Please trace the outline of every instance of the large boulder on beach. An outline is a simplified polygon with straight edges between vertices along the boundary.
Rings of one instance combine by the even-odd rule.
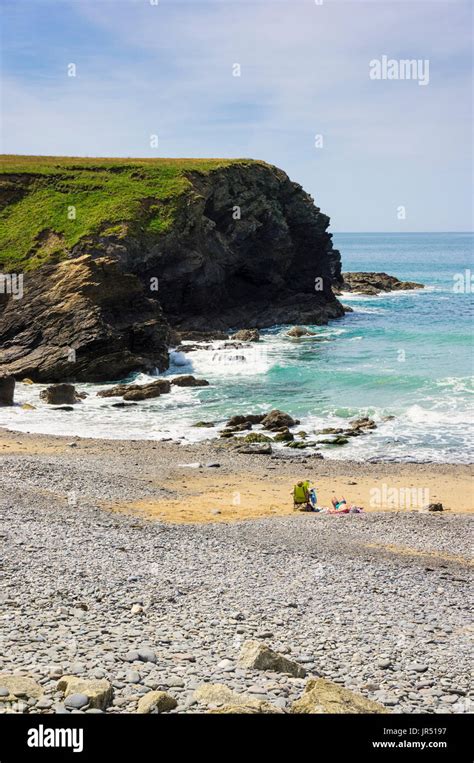
[[[74,385],[66,383],[60,383],[48,387],[40,392],[40,398],[50,405],[72,405],[79,402]]]
[[[138,702],[137,709],[137,714],[157,714],[171,711],[176,708],[178,703],[174,697],[163,691],[150,691],[140,698]]]
[[[191,375],[181,375],[172,379],[171,384],[176,386],[183,387],[194,387],[209,386],[209,382],[204,379],[198,379]]]
[[[284,711],[264,700],[254,698],[247,694],[236,692],[223,684],[215,684],[210,683],[203,684],[196,689],[193,695],[193,700],[202,705],[213,707],[209,712],[220,714],[269,714],[271,713],[280,714]]]
[[[296,662],[276,652],[260,641],[254,640],[247,640],[242,645],[238,661],[241,668],[247,668],[255,670],[269,671],[288,674],[294,677],[304,677],[306,674],[306,670]]]
[[[4,696],[0,696],[0,701],[14,702],[20,699],[31,698],[38,699],[43,693],[42,687],[32,678],[28,676],[22,676],[5,673],[0,673],[0,688],[8,690],[9,694],[4,693]]]
[[[302,697],[292,704],[290,712],[297,714],[352,714],[359,713],[364,714],[389,713],[388,709],[382,705],[366,698],[362,695],[349,690],[329,680],[321,678],[310,678],[307,683]]]
[[[238,331],[233,335],[233,339],[246,342],[252,342],[259,341],[260,337],[259,329],[253,328],[255,329],[242,329]]]
[[[82,694],[86,696],[90,707],[104,710],[111,702],[113,698],[113,688],[109,681],[105,679],[86,679],[72,675],[64,675],[58,682],[57,687],[59,691],[63,691],[66,698],[74,694]]]
[[[14,402],[14,398],[15,380],[12,375],[0,375],[0,406],[11,406]]]
[[[271,431],[276,431],[296,425],[298,421],[293,419],[290,415],[277,409],[274,409],[264,416],[261,422],[264,428]]]

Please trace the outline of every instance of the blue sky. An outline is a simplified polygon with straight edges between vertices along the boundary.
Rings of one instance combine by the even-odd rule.
[[[98,156],[155,156],[254,157],[278,165],[313,195],[317,204],[331,217],[334,231],[436,231],[472,229],[472,49],[471,45],[472,3],[468,0],[322,0],[220,0],[214,1],[154,0],[2,0],[2,153]],[[430,60],[430,81],[426,87],[413,80],[370,80],[369,61],[382,57]],[[69,63],[76,64],[77,77],[66,75]],[[241,77],[232,76],[234,63],[241,64]],[[315,148],[315,135],[323,135],[323,148]],[[158,148],[151,148],[150,135],[158,135]],[[402,205],[406,219],[399,219]]]

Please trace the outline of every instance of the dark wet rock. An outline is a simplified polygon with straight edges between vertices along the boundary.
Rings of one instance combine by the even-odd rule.
[[[226,424],[226,427],[235,427],[242,424],[260,424],[263,420],[265,418],[265,414],[249,414],[247,415],[236,415],[230,418]]]
[[[211,428],[215,426],[214,422],[199,421],[192,425],[192,427],[199,428]]]
[[[105,398],[112,397],[122,397],[126,401],[140,401],[153,398],[158,397],[162,394],[170,393],[171,387],[170,381],[166,379],[157,379],[152,382],[144,385],[134,384],[122,384],[105,388],[107,389],[97,391],[97,396]]]
[[[294,420],[290,415],[277,409],[274,409],[264,416],[261,422],[264,428],[271,431],[275,431],[287,427],[291,427],[299,423],[298,420]]]
[[[47,403],[51,405],[73,405],[79,401],[74,385],[65,383],[60,383],[48,387],[40,392],[40,398]]]
[[[10,406],[14,404],[14,400],[15,378],[11,375],[3,375],[3,373],[0,377],[0,406]]]
[[[209,386],[209,382],[204,379],[198,379],[191,375],[182,375],[172,379],[171,384],[175,386],[184,387],[196,387]]]
[[[253,429],[252,428],[252,424],[249,422],[242,422],[244,423],[236,424],[235,426],[229,427],[228,424],[226,428],[228,431],[239,432],[244,431]]]

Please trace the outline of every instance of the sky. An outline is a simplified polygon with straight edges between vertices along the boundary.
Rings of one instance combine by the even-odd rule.
[[[473,229],[472,198],[472,0],[129,0],[0,0],[2,21],[1,94],[2,121],[1,152],[41,155],[153,157],[252,157],[278,166],[310,193],[319,207],[330,216],[332,231],[464,231]],[[403,59],[421,61],[413,79],[372,79],[369,73],[384,56],[397,62]],[[428,84],[419,84],[427,70]]]

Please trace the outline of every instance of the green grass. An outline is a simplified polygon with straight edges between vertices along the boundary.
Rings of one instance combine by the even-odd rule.
[[[169,230],[173,223],[180,198],[192,186],[185,173],[193,172],[208,173],[235,163],[245,164],[256,163],[246,159],[137,159],[50,157],[2,155],[0,166],[0,198],[6,205],[0,213],[0,269],[7,271],[27,271],[68,256],[67,252],[85,236],[99,235],[123,237],[129,232],[142,234],[151,238],[158,236]],[[71,208],[75,209],[75,220],[71,215]],[[27,190],[20,197],[18,192]]]

